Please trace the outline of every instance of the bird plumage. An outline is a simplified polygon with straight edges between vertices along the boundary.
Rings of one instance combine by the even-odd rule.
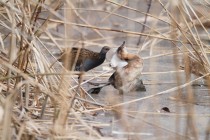
[[[104,46],[101,50],[100,52],[96,52],[83,48],[78,48],[72,47],[74,48],[68,48],[64,49],[62,53],[60,53],[60,57],[58,60],[62,62],[63,62],[65,68],[66,68],[69,70],[85,71],[89,71],[89,70],[94,68],[100,65],[104,62],[106,57],[106,53],[108,52],[110,48],[106,46]]]
[[[126,43],[123,43],[117,50],[115,55],[122,61],[128,62],[127,63],[127,65],[121,67],[120,65],[116,65],[119,66],[115,68],[116,70],[111,76],[109,79],[110,84],[114,86],[115,88],[120,90],[121,94],[124,91],[132,91],[138,89],[137,85],[138,86],[141,85],[142,81],[139,78],[143,69],[143,59],[138,56],[138,55],[130,53],[128,53],[124,45]],[[115,59],[114,57],[113,59]]]

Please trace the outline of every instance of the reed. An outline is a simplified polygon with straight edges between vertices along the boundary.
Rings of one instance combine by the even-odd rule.
[[[210,131],[209,107],[210,103],[210,89],[209,34],[209,11],[209,1],[201,0],[198,4],[196,0],[171,1],[158,0],[154,1],[114,0],[97,1],[93,0],[68,1],[60,0],[36,0],[32,1],[24,0],[1,0],[0,5],[0,135],[1,139],[111,139],[193,139],[209,139]],[[58,62],[54,52],[60,52],[62,48],[73,47],[85,48],[96,51],[107,45],[115,50],[125,40],[129,52],[136,54],[144,59],[144,69],[141,77],[146,87],[147,92],[133,92],[122,95],[117,94],[117,90],[110,86],[103,88],[99,95],[92,95],[87,92],[92,86],[88,83],[102,83],[107,82],[113,71],[109,67],[109,61],[86,73],[72,71],[68,71]],[[162,111],[162,107],[169,107],[170,113]],[[76,78],[80,75],[80,81]],[[199,88],[195,86],[198,82]]]

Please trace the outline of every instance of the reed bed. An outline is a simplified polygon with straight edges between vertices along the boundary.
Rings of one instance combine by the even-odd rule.
[[[204,139],[208,140],[210,136],[210,115],[209,109],[210,105],[209,82],[210,67],[209,56],[209,7],[210,1],[202,0],[198,1],[192,0],[175,1],[155,0],[142,1],[134,0],[82,0],[78,1],[50,0],[1,0],[0,5],[0,100],[0,127],[1,139],[111,139]],[[87,92],[91,87],[87,82],[106,82],[113,71],[109,66],[108,60],[101,66],[86,73],[66,70],[56,59],[55,52],[60,52],[62,48],[77,46],[99,51],[99,47],[108,46],[115,49],[125,40],[128,51],[139,54],[143,58],[145,67],[142,76],[147,91],[118,95],[116,90],[110,86],[105,88],[97,95],[92,95]],[[170,108],[169,112],[163,111],[162,107]],[[199,84],[199,88],[194,88],[195,84]],[[79,74],[83,78],[77,79]]]

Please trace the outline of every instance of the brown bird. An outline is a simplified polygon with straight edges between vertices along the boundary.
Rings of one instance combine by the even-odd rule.
[[[63,62],[65,68],[69,69],[67,70],[85,71],[85,72],[96,67],[100,65],[105,61],[106,55],[106,53],[111,49],[107,46],[104,46],[98,54],[98,52],[94,52],[90,50],[82,48],[68,48],[64,49],[64,50],[60,55],[59,61]]]
[[[117,70],[110,76],[110,77],[107,84],[103,85],[98,87],[92,88],[87,92],[93,94],[98,94],[102,88],[111,84],[113,87],[119,90],[120,94],[123,94],[124,92],[139,91],[146,91],[146,89],[140,77],[143,67],[143,61],[139,56],[134,54],[128,53],[124,45],[125,45],[125,42],[122,42],[124,43],[120,46],[112,57],[110,66]]]
[[[133,91],[138,90],[144,90],[145,88],[141,79],[140,80],[141,73],[143,69],[143,59],[138,56],[139,55],[128,53],[124,45],[125,45],[125,42],[123,42],[123,44],[117,49],[116,54],[117,55],[112,57],[114,58],[112,59],[116,59],[116,56],[120,59],[120,63],[124,62],[123,61],[127,62],[127,65],[123,66],[118,65],[116,68],[116,70],[111,76],[109,79],[110,84],[114,86],[114,88],[118,89],[120,92],[120,93]],[[115,62],[113,61],[111,60],[111,62]]]

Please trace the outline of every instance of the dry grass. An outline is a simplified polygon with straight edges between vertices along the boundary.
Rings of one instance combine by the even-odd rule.
[[[210,96],[209,91],[209,76],[210,72],[209,53],[209,17],[209,6],[210,2],[202,0],[199,4],[194,1],[166,1],[162,0],[150,1],[152,5],[147,5],[146,1],[139,2],[130,0],[91,0],[71,1],[55,0],[51,1],[47,0],[37,0],[33,1],[23,0],[2,0],[0,4],[0,94],[0,103],[1,139],[45,139],[49,138],[56,139],[113,139],[120,138],[124,139],[156,138],[160,139],[164,138],[183,139],[209,139],[210,131],[210,124],[209,113],[199,114],[195,109],[197,90],[191,86],[195,82],[203,79],[207,84],[208,97]],[[114,90],[105,90],[107,94],[102,102],[98,98],[87,93],[88,87],[88,82],[96,79],[103,79],[105,82],[111,74],[112,70],[105,70],[98,68],[86,74],[78,72],[67,71],[57,62],[53,52],[61,51],[61,48],[75,46],[88,48],[93,50],[98,46],[108,45],[114,48],[118,46],[126,38],[129,51],[144,55],[145,64],[148,68],[143,73],[143,77],[149,76],[153,80],[144,82],[149,93],[143,97],[137,96],[129,100],[121,100],[121,96],[116,94]],[[161,96],[167,96],[167,103],[174,104],[174,112],[167,114],[154,111],[155,107],[162,103]],[[170,70],[166,71],[159,70],[161,66],[156,62],[161,58],[165,59],[173,57],[173,66]],[[174,117],[175,129],[167,128],[161,124],[159,118],[164,115]],[[96,113],[107,112],[114,111],[111,123],[106,121],[106,117],[100,118]],[[200,118],[205,118],[209,125],[202,129],[206,132],[200,133],[199,126],[196,120]],[[146,99],[152,107],[153,111],[146,108],[141,110],[132,108],[138,106]],[[173,75],[175,76],[172,82],[168,81],[160,81],[157,75]],[[174,84],[166,89],[151,88],[151,85],[167,85]],[[81,75],[86,81],[78,81],[76,75]],[[156,132],[150,132],[148,126],[154,128]],[[153,116],[155,119],[151,121],[144,119]],[[107,68],[109,63],[104,63],[102,68]],[[104,133],[100,132],[103,127],[107,129]],[[171,135],[167,138],[163,133],[165,132]],[[159,44],[165,44],[168,48],[164,48]],[[205,106],[209,108],[209,100]],[[97,118],[91,120],[87,116]],[[134,8],[134,5],[140,6],[140,8]],[[186,118],[183,124],[182,117]],[[116,132],[115,126],[120,130]],[[194,79],[192,73],[197,76]],[[172,92],[176,96],[170,96]],[[186,111],[180,111],[180,107]],[[148,133],[143,133],[148,129]],[[184,62],[182,65],[180,59]],[[182,92],[185,88],[186,92]],[[147,6],[146,8],[141,5]]]

